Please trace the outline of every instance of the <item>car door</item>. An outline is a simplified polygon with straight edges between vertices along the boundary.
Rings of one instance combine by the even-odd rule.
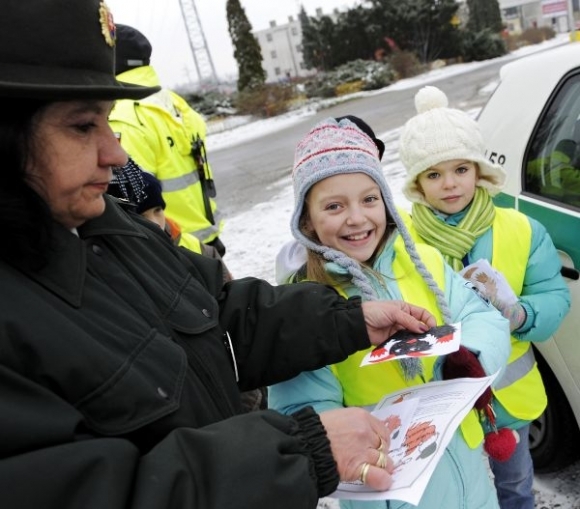
[[[541,222],[548,230],[559,252],[562,263],[562,273],[568,283],[571,292],[572,308],[559,329],[547,342],[535,344],[538,362],[548,393],[548,408],[542,417],[532,425],[530,443],[537,471],[552,471],[568,463],[578,455],[578,424],[580,420],[580,285],[578,269],[580,265],[580,69],[567,70],[559,81],[552,76],[553,83],[552,90],[533,98],[533,83],[526,74],[530,69],[515,77],[513,73],[506,75],[506,89],[512,89],[512,102],[507,104],[505,92],[500,93],[496,101],[506,101],[502,114],[512,116],[514,135],[501,138],[491,131],[494,119],[490,117],[491,112],[483,110],[480,121],[484,126],[484,136],[488,134],[490,150],[488,156],[504,165],[510,181],[505,192],[496,197],[495,202],[501,206],[514,207]],[[532,87],[526,94],[536,103],[518,101],[516,95],[518,87]],[[536,78],[541,79],[542,67],[535,67]],[[535,118],[526,117],[532,111]],[[500,105],[490,107],[492,111]],[[518,118],[523,121],[518,126]]]

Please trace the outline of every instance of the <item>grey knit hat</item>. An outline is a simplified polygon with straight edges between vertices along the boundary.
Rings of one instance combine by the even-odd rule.
[[[461,110],[449,108],[447,96],[439,89],[433,86],[426,86],[419,90],[415,97],[415,104],[418,114],[405,123],[400,139],[399,156],[407,171],[407,175],[403,188],[403,193],[412,202],[428,205],[417,185],[418,178],[421,173],[442,162],[458,159],[476,162],[479,167],[479,179],[477,185],[486,188],[492,197],[497,194],[505,183],[506,175],[502,167],[489,161],[485,156],[485,144],[477,122]]]

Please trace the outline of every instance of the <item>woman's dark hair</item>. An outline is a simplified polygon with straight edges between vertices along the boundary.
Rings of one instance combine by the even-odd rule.
[[[46,264],[51,244],[52,219],[48,206],[40,196],[26,183],[26,168],[33,155],[35,130],[34,121],[38,113],[47,105],[46,101],[37,101],[31,100],[23,101],[15,108],[13,99],[0,98],[0,164],[2,168],[0,188],[0,230],[4,239],[0,246],[0,259],[21,267],[39,269]],[[33,157],[43,157],[39,154]]]

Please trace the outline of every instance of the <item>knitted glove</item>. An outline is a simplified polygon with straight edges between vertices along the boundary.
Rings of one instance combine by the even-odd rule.
[[[472,378],[486,377],[486,374],[476,356],[469,350],[465,347],[460,345],[458,350],[447,355],[442,367],[442,375],[444,380],[467,377]],[[491,400],[492,396],[491,388],[488,387],[475,403],[474,407],[478,410],[484,410]]]
[[[520,328],[526,320],[527,316],[526,312],[522,305],[518,301],[510,305],[506,305],[500,302],[496,303],[492,301],[492,304],[500,311],[503,316],[509,320],[510,324],[510,333]]]
[[[484,273],[478,273],[475,266],[464,271],[463,276],[474,284],[475,288],[482,298],[490,302],[494,307],[500,311],[503,316],[509,320],[511,332],[521,327],[525,321],[527,317],[525,310],[519,303],[516,296],[511,289],[508,282],[503,274],[493,268],[493,278]]]

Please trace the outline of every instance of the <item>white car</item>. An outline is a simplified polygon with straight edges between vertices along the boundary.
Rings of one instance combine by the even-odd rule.
[[[548,393],[548,408],[541,417],[533,423],[530,435],[530,446],[536,470],[541,473],[557,470],[580,457],[580,285],[579,277],[580,257],[580,42],[571,42],[550,50],[525,57],[505,65],[500,72],[500,83],[478,116],[485,140],[489,159],[502,164],[508,175],[507,183],[502,193],[494,200],[497,205],[515,208],[543,223],[549,232],[560,254],[563,266],[562,273],[569,285],[572,304],[571,309],[558,331],[546,342],[534,344],[536,356]]]

